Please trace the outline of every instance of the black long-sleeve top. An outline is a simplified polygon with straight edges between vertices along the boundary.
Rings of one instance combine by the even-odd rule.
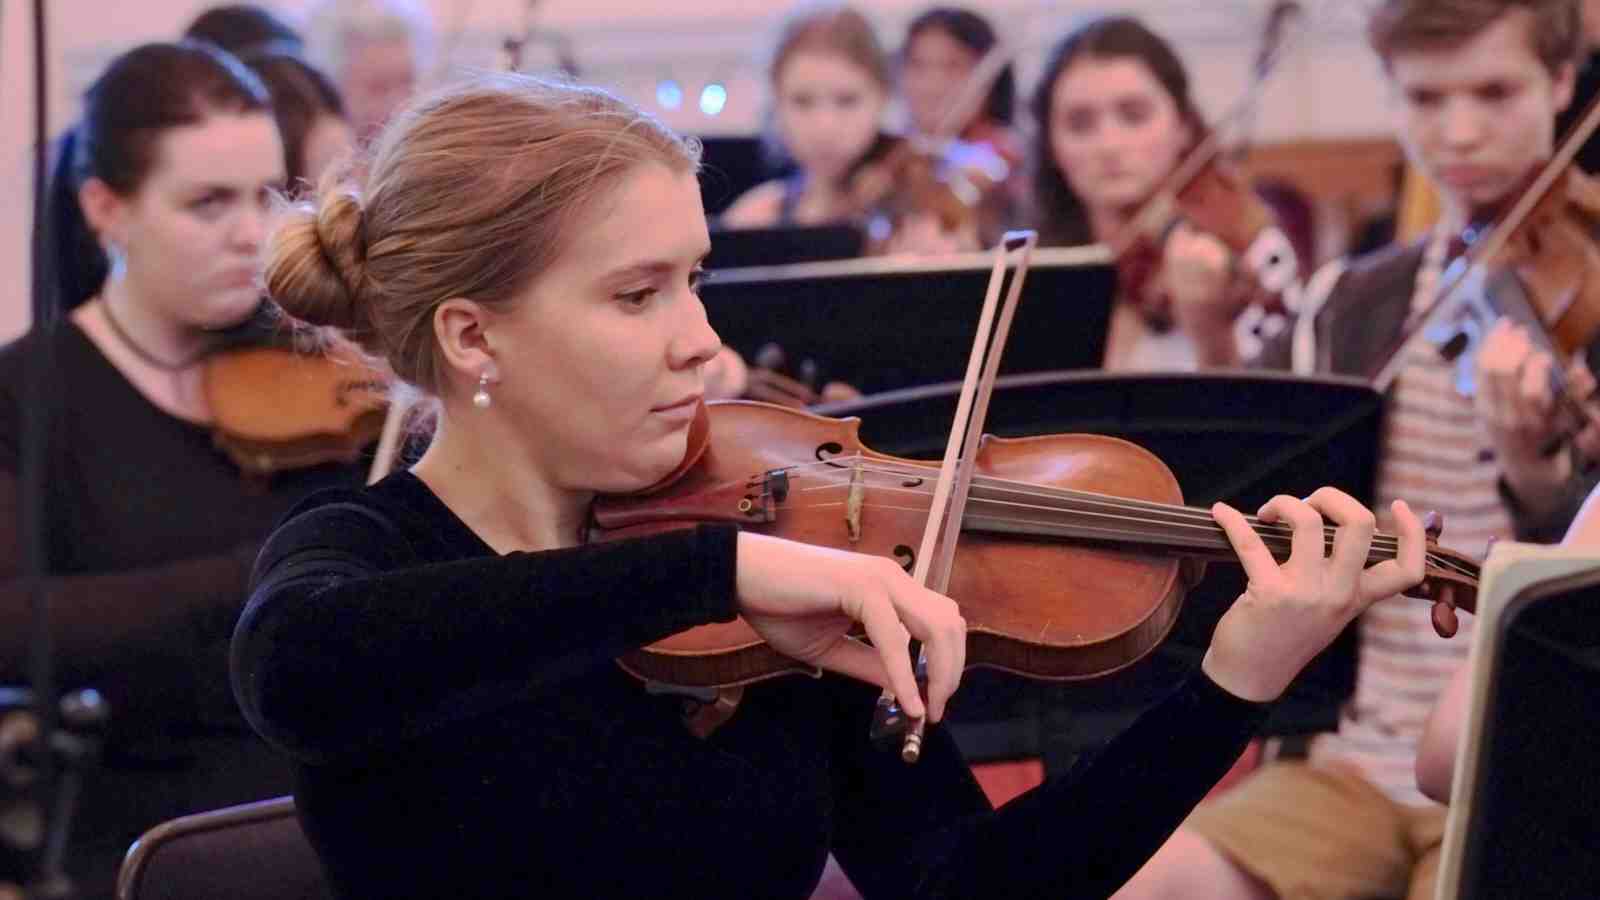
[[[367,490],[328,493],[306,504],[269,540],[256,564],[252,596],[232,643],[234,686],[249,721],[299,763],[297,798],[302,819],[336,887],[347,897],[675,896],[808,897],[830,850],[866,897],[1106,897],[1132,874],[1237,757],[1266,712],[1195,675],[1087,762],[993,811],[944,728],[932,728],[921,762],[910,766],[867,739],[876,690],[841,678],[784,677],[750,687],[734,717],[704,741],[689,734],[680,718],[681,698],[651,694],[614,664],[614,657],[685,628],[734,617],[735,530],[712,525],[646,539],[545,552],[496,555],[416,477],[404,471]]]
[[[22,582],[19,482],[24,405],[38,399],[25,395],[24,366],[49,333],[56,363],[42,385],[57,393],[56,413],[46,453],[44,535],[50,567],[54,658],[60,688],[96,687],[106,698],[112,715],[105,751],[87,775],[65,865],[83,898],[111,897],[120,856],[141,832],[171,817],[284,793],[292,788],[292,771],[243,723],[227,686],[227,640],[246,601],[249,566],[276,520],[294,504],[322,487],[360,484],[358,470],[331,465],[279,475],[268,483],[250,483],[215,445],[209,428],[170,416],[137,391],[79,328],[66,321],[50,332],[34,331],[0,351],[0,683],[26,683],[32,634],[27,586]]]

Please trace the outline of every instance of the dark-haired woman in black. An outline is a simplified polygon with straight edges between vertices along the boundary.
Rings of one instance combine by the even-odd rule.
[[[52,328],[37,328],[0,352],[0,681],[22,681],[29,653],[27,591],[18,578],[22,540],[17,531],[25,360],[44,341],[52,344],[57,366],[46,383],[58,398],[43,474],[46,493],[44,535],[55,586],[52,611],[56,663],[62,687],[94,686],[107,697],[112,715],[105,755],[85,785],[66,866],[85,898],[110,897],[121,856],[139,832],[175,816],[288,792],[289,774],[244,727],[227,688],[226,647],[258,545],[280,513],[317,486],[358,481],[355,471],[332,465],[248,481],[212,443],[210,405],[201,388],[205,360],[252,319],[260,303],[257,268],[271,192],[285,181],[283,148],[264,87],[239,61],[203,43],[145,45],[115,59],[86,95],[82,120],[64,143],[52,185],[49,258],[70,314]]]

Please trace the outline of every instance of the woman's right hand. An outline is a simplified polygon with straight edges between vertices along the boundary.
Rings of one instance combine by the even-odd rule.
[[[775,649],[791,658],[892,690],[908,716],[939,721],[962,676],[966,651],[966,624],[955,602],[918,584],[893,560],[743,532],[738,537],[736,588],[741,617]],[[907,644],[912,636],[921,641],[929,661],[926,706],[917,685]],[[863,625],[871,646],[848,635],[857,621]]]

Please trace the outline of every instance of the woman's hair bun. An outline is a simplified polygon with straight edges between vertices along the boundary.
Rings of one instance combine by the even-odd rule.
[[[291,208],[275,230],[269,244],[265,272],[265,283],[269,296],[290,316],[312,325],[332,327],[356,334],[370,329],[370,315],[363,293],[365,285],[366,243],[363,224],[363,208],[359,197],[346,188],[321,192],[317,205],[302,204]]]

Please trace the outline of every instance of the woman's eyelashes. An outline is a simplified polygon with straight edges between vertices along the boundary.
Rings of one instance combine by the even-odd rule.
[[[635,309],[644,309],[662,291],[664,284],[650,284],[617,293],[613,296],[625,306]],[[697,295],[710,275],[701,265],[697,265],[688,272],[686,283],[690,293]]]

